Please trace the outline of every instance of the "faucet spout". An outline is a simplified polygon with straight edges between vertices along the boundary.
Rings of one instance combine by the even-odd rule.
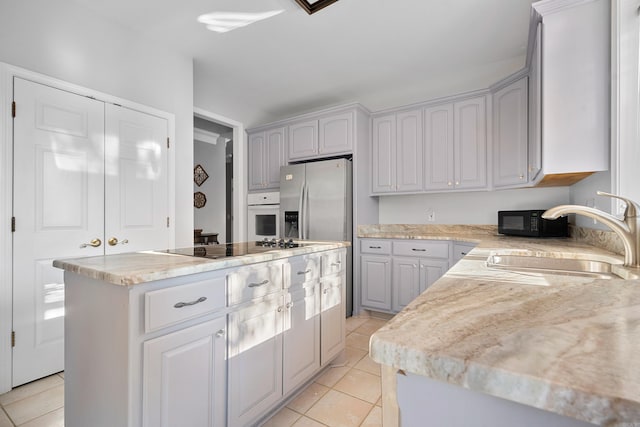
[[[638,256],[640,252],[640,235],[637,230],[640,230],[639,217],[633,216],[625,216],[625,220],[623,221],[610,214],[591,207],[576,205],[561,205],[550,209],[543,213],[542,217],[546,219],[554,219],[571,213],[585,216],[596,220],[607,226],[620,237],[623,243],[625,251],[625,266],[636,267],[640,267]]]

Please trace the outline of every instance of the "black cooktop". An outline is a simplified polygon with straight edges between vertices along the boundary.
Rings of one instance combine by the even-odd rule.
[[[276,250],[283,250],[300,247],[309,246],[309,244],[294,242],[292,240],[286,241],[282,239],[278,240],[271,240],[220,244],[214,245],[205,245],[186,248],[171,249],[158,252],[173,254],[214,259],[263,253]]]

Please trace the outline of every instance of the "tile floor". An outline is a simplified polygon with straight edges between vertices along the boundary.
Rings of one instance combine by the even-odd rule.
[[[346,358],[343,364],[331,367],[326,371],[285,407],[262,426],[268,427],[382,427],[380,367],[367,356],[369,336],[387,322],[385,319],[370,317],[354,317],[347,319]],[[17,388],[0,396],[0,427],[64,427],[64,373],[59,373]]]

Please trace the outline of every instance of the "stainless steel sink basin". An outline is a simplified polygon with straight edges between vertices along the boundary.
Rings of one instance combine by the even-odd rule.
[[[622,270],[622,264],[614,264],[603,261],[583,259],[556,258],[552,257],[524,255],[517,255],[511,254],[501,255],[493,254],[487,260],[487,266],[491,268],[496,268],[515,271],[530,272],[536,272],[546,274],[556,274],[598,278],[603,279],[623,278],[628,279],[638,278],[638,275]]]

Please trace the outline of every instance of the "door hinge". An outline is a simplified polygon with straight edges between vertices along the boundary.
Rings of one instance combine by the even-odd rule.
[[[169,228],[170,226],[170,217],[167,217],[166,220],[166,227]]]
[[[16,104],[14,100],[12,103],[12,117],[15,118],[16,116]]]
[[[15,217],[12,217],[11,220],[11,232],[15,232]]]
[[[15,347],[15,331],[12,331],[11,334],[11,347]]]
[[[170,139],[171,138],[167,137],[167,149],[171,148],[170,147]]]

